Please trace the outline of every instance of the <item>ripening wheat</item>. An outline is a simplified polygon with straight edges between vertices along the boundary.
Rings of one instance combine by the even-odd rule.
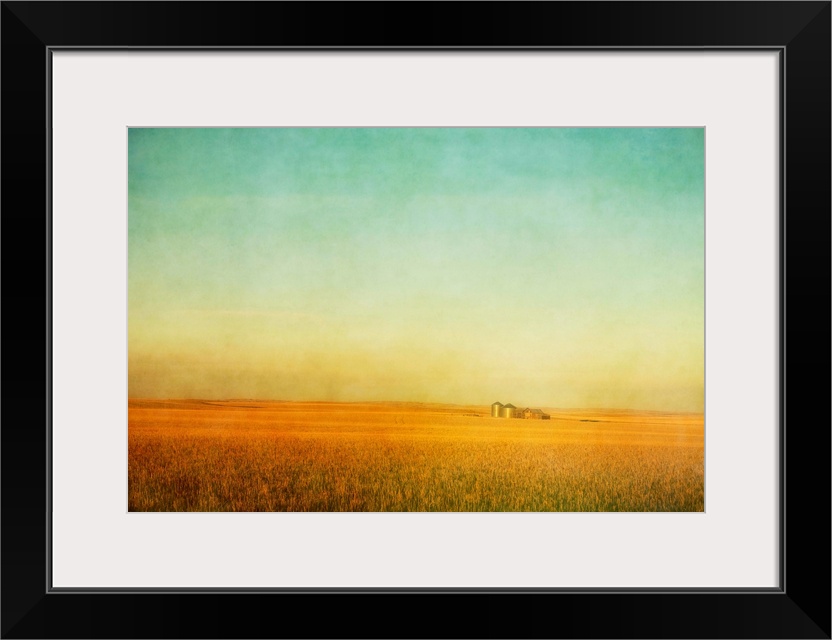
[[[619,412],[556,412],[549,421],[492,419],[483,408],[439,405],[164,401],[131,401],[129,409],[129,510],[138,511],[704,511],[704,428],[702,415]]]

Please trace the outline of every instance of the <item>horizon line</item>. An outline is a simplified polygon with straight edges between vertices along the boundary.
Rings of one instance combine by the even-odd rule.
[[[297,400],[243,397],[228,398],[188,397],[128,397],[128,401],[189,402],[223,403],[236,402],[289,403],[340,404],[402,404],[435,405],[466,407],[476,406],[490,410],[493,403],[484,404],[476,403],[456,403],[433,401],[399,400],[319,400],[315,399]],[[564,411],[618,411],[648,413],[668,413],[704,415],[705,411],[611,407],[559,407],[555,405],[540,404],[536,405],[530,404],[523,408],[534,408],[543,407],[551,410]]]

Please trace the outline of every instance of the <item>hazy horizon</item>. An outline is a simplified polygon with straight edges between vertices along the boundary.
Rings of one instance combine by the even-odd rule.
[[[342,402],[417,402],[488,406],[495,401],[539,407],[704,412],[704,130],[700,128],[647,129],[451,128],[129,129],[129,134],[128,330],[129,398]]]
[[[376,400],[320,400],[314,399],[298,400],[282,398],[232,397],[223,398],[217,397],[208,398],[200,397],[160,397],[128,396],[128,402],[199,402],[222,403],[253,402],[268,404],[343,404],[366,405],[373,404],[445,406],[454,407],[479,407],[489,412],[492,404],[418,401],[396,399]],[[681,414],[704,415],[704,411],[666,410],[636,408],[606,407],[581,407],[557,406],[523,403],[519,403],[515,406],[519,409],[528,408],[546,409],[563,413],[574,412],[603,414],[607,412],[614,413],[647,414]]]

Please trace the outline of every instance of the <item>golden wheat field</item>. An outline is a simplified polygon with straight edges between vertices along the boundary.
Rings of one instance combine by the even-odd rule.
[[[445,511],[704,511],[704,428],[703,415],[621,411],[549,411],[552,420],[496,419],[483,407],[405,403],[336,403],[172,400],[130,400],[129,405],[129,511]]]

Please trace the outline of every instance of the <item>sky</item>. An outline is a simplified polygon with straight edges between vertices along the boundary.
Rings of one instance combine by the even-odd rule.
[[[635,409],[700,412],[704,410],[704,129],[698,128],[129,128],[128,221],[129,397],[346,401],[402,401],[489,405],[495,401],[519,406]]]

